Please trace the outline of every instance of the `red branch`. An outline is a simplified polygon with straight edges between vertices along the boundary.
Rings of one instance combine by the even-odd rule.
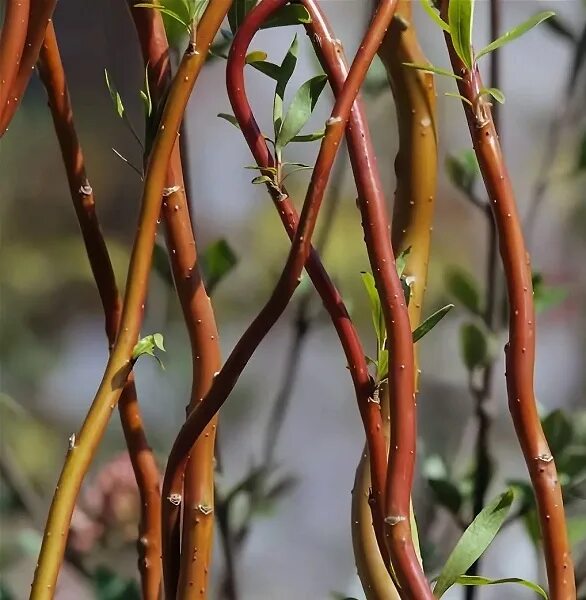
[[[431,590],[420,565],[412,541],[410,523],[410,496],[413,478],[416,440],[416,413],[414,397],[415,366],[411,329],[401,283],[396,270],[389,232],[389,223],[385,199],[364,111],[359,99],[355,104],[348,123],[347,134],[348,148],[358,191],[358,197],[368,254],[385,315],[385,321],[389,337],[390,358],[389,369],[389,385],[391,393],[391,441],[385,499],[387,532],[392,563],[402,589],[414,598],[432,598]],[[347,68],[339,44],[329,32],[323,17],[316,10],[312,0],[305,0],[305,4],[312,14],[314,34],[311,38],[336,95],[342,93]]]
[[[299,282],[300,275],[311,251],[311,238],[329,175],[352,105],[369,66],[381,42],[394,10],[394,2],[385,2],[377,11],[355,59],[342,93],[334,105],[331,118],[327,121],[326,134],[322,142],[300,218],[285,267],[271,297],[237,344],[213,384],[208,394],[191,415],[177,437],[170,455],[163,485],[163,492],[166,497],[179,489],[182,467],[190,447],[226,399],[254,351],[285,309]],[[243,72],[247,48],[257,30],[277,9],[286,4],[286,0],[263,0],[248,15],[235,36],[228,61],[228,72]],[[259,144],[254,153],[263,151],[263,145]]]
[[[533,388],[535,349],[535,321],[530,258],[525,245],[511,181],[503,157],[488,101],[479,93],[484,87],[476,64],[472,70],[467,69],[455,52],[450,36],[445,35],[454,73],[462,78],[458,81],[459,92],[466,100],[462,102],[467,119],[474,149],[476,153],[496,223],[509,300],[509,341],[505,347],[507,388],[509,408],[534,489],[543,539],[551,600],[569,600],[576,597],[574,574],[567,534],[562,495],[554,460],[545,438],[537,410]],[[447,2],[443,3],[443,14],[447,12]]]
[[[94,195],[86,175],[84,158],[74,125],[72,108],[54,29],[51,22],[46,31],[45,40],[40,52],[38,67],[41,79],[47,91],[49,103],[67,174],[71,195],[95,281],[102,301],[106,322],[106,332],[110,349],[113,345],[118,331],[122,306],[109,256],[96,214]],[[139,556],[138,563],[142,581],[143,597],[148,600],[158,600],[161,579],[160,556],[161,552],[159,471],[145,434],[132,373],[123,389],[119,404],[121,421],[140,496],[141,511],[138,542]]]
[[[174,280],[190,339],[193,367],[191,396],[188,411],[192,411],[207,392],[215,374],[221,366],[219,339],[213,310],[201,277],[195,240],[187,200],[179,144],[177,140],[169,162],[166,186],[168,193],[164,199],[162,213]],[[207,591],[209,567],[212,547],[214,516],[213,480],[216,419],[208,425],[203,437],[197,442],[191,452],[185,475],[182,505],[184,509],[182,523],[183,535],[180,535],[180,506],[169,502],[164,502],[163,517],[173,535],[165,538],[163,559],[166,596],[173,598],[189,589],[194,587],[201,594]],[[144,60],[148,65],[149,82],[154,104],[160,102],[170,81],[169,48],[160,11],[142,8],[132,8],[131,12],[139,38]]]
[[[4,21],[0,37],[0,119],[7,110],[7,103],[11,97],[11,90],[18,72],[25,45],[30,6],[30,0],[7,0],[5,10]]]
[[[328,313],[337,332],[346,357],[354,386],[360,413],[364,424],[371,463],[372,491],[371,500],[372,513],[380,548],[385,555],[382,496],[385,482],[387,461],[384,437],[382,436],[380,406],[372,400],[373,388],[365,358],[365,354],[356,330],[349,316],[341,296],[324,268],[316,251],[312,247],[305,267]],[[253,115],[245,90],[244,71],[232,61],[227,71],[227,89],[229,98],[240,127],[257,163],[260,168],[270,168],[275,166],[274,158],[271,153]],[[292,240],[298,225],[298,215],[290,198],[282,187],[277,191],[274,186],[266,186],[289,236]],[[326,21],[317,21],[321,14],[316,6],[312,5],[307,8],[316,13],[309,28],[322,37],[329,35]]]
[[[0,100],[0,137],[4,134],[20,103],[27,87],[39,54],[45,36],[45,32],[55,9],[56,0],[31,0],[26,37],[17,73],[11,86],[6,105]],[[22,0],[18,0],[19,4],[26,4]]]

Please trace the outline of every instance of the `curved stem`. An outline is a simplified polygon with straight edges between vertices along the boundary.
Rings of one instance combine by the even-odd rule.
[[[176,287],[190,339],[192,359],[192,387],[188,411],[192,411],[199,401],[207,393],[215,373],[220,369],[221,361],[218,334],[213,310],[202,280],[184,180],[179,143],[175,142],[169,164],[166,183],[167,194],[163,199],[162,211],[168,249]],[[183,497],[183,535],[180,536],[179,510],[173,510],[166,515],[173,520],[174,537],[170,545],[166,544],[163,559],[165,567],[165,590],[168,598],[183,597],[195,588],[200,594],[207,593],[209,568],[213,540],[214,508],[213,479],[216,420],[213,420],[192,449],[185,473]],[[132,14],[149,75],[152,98],[156,104],[162,99],[170,78],[169,49],[161,15],[158,11],[132,7]],[[178,545],[181,537],[181,550]]]
[[[360,102],[356,102],[349,121],[347,131],[348,148],[358,191],[358,200],[369,258],[383,308],[391,352],[389,368],[389,378],[392,397],[396,399],[392,407],[391,436],[396,442],[391,444],[386,482],[385,513],[386,534],[392,563],[402,588],[414,597],[431,598],[431,592],[420,565],[412,542],[410,522],[410,494],[412,485],[416,436],[414,389],[415,371],[411,330],[401,284],[396,269],[389,236],[389,223],[385,200],[364,112]],[[318,55],[328,73],[335,94],[341,94],[345,72],[339,43],[334,40],[315,36],[313,42],[319,46]],[[394,12],[395,2],[391,2],[390,15]]]
[[[52,598],[65,547],[67,534],[74,506],[81,484],[101,439],[133,365],[131,355],[138,338],[151,264],[154,242],[169,158],[172,152],[185,108],[214,36],[222,21],[230,4],[229,0],[211,0],[197,30],[197,41],[191,40],[180,64],[166,103],[148,167],[136,239],[132,250],[119,334],[111,354],[100,386],[74,445],[68,452],[51,505],[31,593],[32,600]]]
[[[28,28],[17,74],[10,88],[7,105],[0,103],[0,137],[4,134],[21,101],[29,82],[39,55],[47,27],[51,20],[56,4],[56,0],[30,0],[30,12],[28,18]]]
[[[459,93],[474,105],[463,104],[473,144],[490,201],[498,232],[501,257],[503,261],[509,301],[509,341],[505,347],[507,388],[510,410],[534,489],[540,522],[551,598],[555,600],[568,600],[575,597],[575,584],[561,491],[554,460],[543,432],[536,406],[533,385],[535,349],[535,322],[530,261],[525,245],[511,182],[500,147],[489,104],[478,93],[483,87],[477,67],[469,71],[459,59],[448,35],[446,40],[454,73],[463,77],[458,82]],[[447,11],[447,2],[444,2],[443,11]]]
[[[393,23],[379,50],[379,55],[386,69],[393,93],[399,129],[399,149],[395,160],[396,186],[392,224],[392,240],[395,256],[410,248],[409,255],[404,273],[411,281],[411,299],[408,309],[411,329],[415,329],[420,322],[424,294],[426,287],[430,243],[434,211],[437,171],[437,138],[434,78],[432,74],[404,67],[405,62],[424,64],[427,60],[420,47],[412,18],[411,1],[399,0]],[[377,598],[397,594],[381,558],[367,551],[372,544],[372,531],[365,527],[357,527],[357,551],[372,557],[364,561],[359,572],[368,597]],[[353,506],[356,515],[355,522],[367,513],[364,508],[367,488],[358,489]],[[364,487],[369,485],[368,478],[359,471],[365,467],[364,457],[360,463],[356,478]],[[382,404],[392,401],[385,387],[380,394]],[[390,436],[389,421],[384,420],[386,437]],[[389,414],[390,406],[384,406],[383,413]]]
[[[298,284],[301,273],[311,251],[311,238],[327,181],[352,105],[371,61],[381,41],[394,9],[394,2],[386,2],[376,14],[349,73],[348,80],[334,106],[331,118],[327,121],[326,134],[322,142],[300,218],[285,267],[271,297],[237,344],[213,384],[208,394],[192,414],[178,435],[170,455],[163,485],[163,495],[174,494],[179,489],[181,468],[190,446],[224,402],[235,385],[238,378],[256,348],[284,310]],[[285,4],[287,0],[263,0],[248,15],[236,34],[229,56],[227,73],[228,81],[242,77],[247,49],[254,35],[264,21]],[[253,141],[254,155],[264,156],[268,160],[266,144],[258,139]],[[253,117],[249,109],[240,123],[249,123]]]
[[[12,87],[18,72],[24,51],[28,25],[30,6],[30,0],[7,0],[5,7],[4,20],[0,34],[0,119],[4,119],[4,115],[8,110],[8,104]]]
[[[106,319],[106,332],[110,348],[114,344],[119,325],[121,304],[113,270],[96,214],[94,196],[86,176],[84,156],[75,129],[71,104],[54,29],[51,22],[46,31],[45,39],[39,55],[39,73],[48,95],[49,103],[65,166],[72,198],[84,240],[91,267],[102,302]],[[161,552],[159,471],[155,459],[147,441],[133,380],[130,376],[121,395],[119,406],[122,425],[139,492],[141,509],[138,541],[139,557],[138,564],[141,575],[143,598],[150,600],[156,600],[159,595],[161,576],[160,556]]]

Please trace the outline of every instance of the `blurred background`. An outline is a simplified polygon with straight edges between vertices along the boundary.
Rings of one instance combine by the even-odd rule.
[[[100,381],[107,356],[102,313],[72,207],[58,145],[41,83],[34,76],[22,105],[0,147],[0,308],[1,427],[0,562],[3,598],[26,598],[30,584],[45,516],[71,433],[77,431]],[[542,276],[549,308],[538,315],[536,390],[544,417],[559,408],[549,422],[564,451],[571,438],[574,463],[569,504],[577,562],[586,532],[586,494],[578,488],[586,466],[585,434],[586,280],[586,76],[585,3],[579,0],[502,0],[503,32],[541,10],[554,9],[558,17],[502,50],[501,88],[508,98],[501,108],[501,135],[521,214],[528,219],[527,232],[534,268]],[[248,519],[250,531],[236,564],[240,598],[363,598],[353,559],[350,532],[350,493],[364,438],[351,383],[337,338],[317,297],[310,295],[311,326],[305,338],[283,428],[275,449],[281,488],[252,511],[245,494],[233,511],[233,519]],[[215,58],[205,67],[191,100],[186,121],[191,201],[200,250],[225,239],[237,261],[213,293],[224,357],[267,298],[284,263],[289,241],[263,187],[251,185],[250,153],[237,129],[215,115],[232,112],[225,92],[225,61]],[[140,165],[141,148],[115,112],[104,79],[104,68],[116,84],[130,118],[140,132],[143,119],[139,93],[144,77],[136,36],[124,1],[60,0],[54,19],[88,172],[119,283],[122,290],[142,190],[140,178],[111,149]],[[415,499],[427,573],[437,573],[459,535],[452,504],[430,479],[456,482],[448,492],[465,497],[476,427],[467,371],[460,352],[459,329],[469,315],[455,300],[456,308],[420,344],[421,366],[419,470]],[[82,492],[71,541],[83,565],[65,565],[57,598],[136,598],[135,544],[138,501],[118,420],[114,417]],[[482,295],[487,247],[485,217],[450,178],[444,163],[471,147],[460,102],[443,94],[456,91],[451,79],[437,80],[440,170],[425,315],[453,299],[445,273],[456,268],[474,278]],[[289,309],[257,351],[221,413],[219,494],[240,482],[260,462],[271,410],[288,369],[298,304],[310,288],[302,284]],[[146,358],[136,365],[137,386],[150,440],[162,465],[183,419],[190,388],[190,352],[178,304],[162,268],[156,268],[151,279],[144,332],[161,331],[165,337],[164,371]],[[375,343],[360,272],[369,269],[363,246],[354,185],[346,156],[341,151],[326,200],[337,205],[323,260],[341,289],[371,354]],[[511,480],[526,481],[526,471],[507,410],[502,355],[505,334],[497,333],[491,440],[494,470],[488,497],[496,496]],[[491,577],[521,577],[544,583],[544,569],[532,538],[530,519],[518,518],[501,533],[489,549],[480,572]],[[393,102],[381,63],[376,58],[365,86],[365,101],[387,195],[392,206],[397,133]],[[321,2],[350,57],[355,51],[372,7],[366,1],[326,0]],[[433,65],[448,67],[443,36],[416,4],[415,14],[422,46]],[[262,126],[270,128],[273,83],[261,74],[250,69],[247,90]],[[251,49],[263,49],[273,62],[281,62],[296,29],[261,31]],[[320,70],[304,35],[300,35],[301,53],[291,90]],[[478,1],[474,41],[479,48],[488,41],[488,1]],[[534,593],[517,587],[479,589],[479,598],[530,598]],[[326,88],[306,131],[320,127],[328,116],[333,98]],[[287,159],[312,164],[319,144],[292,145]],[[223,546],[215,540],[214,597],[220,597],[224,567]],[[288,179],[289,191],[300,202],[310,177],[303,171]],[[446,598],[462,598],[461,588],[451,590]],[[579,576],[586,577],[583,559]]]

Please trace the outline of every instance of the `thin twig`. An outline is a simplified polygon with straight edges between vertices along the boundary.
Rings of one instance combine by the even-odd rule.
[[[493,211],[498,233],[501,256],[503,261],[509,301],[509,341],[505,347],[507,388],[510,410],[534,489],[544,545],[550,595],[553,600],[568,600],[575,597],[575,587],[572,560],[568,541],[561,489],[554,460],[543,432],[536,405],[533,386],[535,350],[535,319],[530,262],[524,241],[511,182],[506,168],[491,114],[490,105],[479,92],[483,87],[477,65],[469,70],[457,55],[449,35],[445,37],[454,73],[462,77],[458,82],[459,93],[468,101],[462,103],[466,115],[473,144]],[[442,16],[446,18],[449,0],[442,4]]]

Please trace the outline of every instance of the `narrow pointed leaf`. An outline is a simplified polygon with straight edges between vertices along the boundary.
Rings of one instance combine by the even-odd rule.
[[[446,562],[436,582],[433,592],[435,597],[439,599],[460,577],[464,575],[471,565],[483,554],[499,531],[507,516],[514,498],[513,490],[507,490],[486,506],[477,516],[471,524],[464,532]]]
[[[417,327],[413,333],[413,342],[415,343],[418,341],[436,326],[439,321],[445,317],[445,315],[455,306],[452,304],[448,304],[430,315],[422,324]]]
[[[379,353],[377,365],[377,382],[380,382],[386,378],[388,374],[389,364],[389,353],[387,349],[380,349]]]
[[[546,600],[548,599],[547,594],[543,588],[537,584],[523,579],[514,577],[510,578],[494,579],[486,578],[488,577],[463,575],[457,579],[455,583],[460,585],[471,586],[499,585],[502,584],[515,584],[523,586],[537,593]]]
[[[158,4],[148,3],[139,3],[132,6],[136,7],[157,10],[161,13],[166,15],[170,17],[181,24],[188,32],[190,28],[190,24],[185,21],[180,15],[173,11]]]
[[[407,264],[407,258],[411,251],[411,246],[410,246],[404,250],[397,256],[396,261],[396,271],[400,279],[402,277]]]
[[[473,104],[470,100],[459,94],[455,93],[448,92],[444,92],[444,96],[456,98],[468,104],[469,106],[473,106]]]
[[[457,54],[469,70],[472,68],[472,35],[474,0],[450,0],[448,11],[448,20],[452,43]]]
[[[252,62],[248,64],[252,67],[276,81],[278,81],[280,74],[280,67],[277,65],[268,61],[262,60]]]
[[[245,59],[245,63],[247,64],[251,64],[257,62],[266,60],[267,56],[268,56],[266,52],[262,51],[253,51],[248,54]]]
[[[256,177],[252,179],[251,183],[256,185],[266,183],[272,183],[273,180],[268,176],[264,175],[262,175]]]
[[[298,51],[298,39],[296,34],[280,66],[280,72],[277,81],[273,104],[273,119],[275,138],[277,138],[281,127],[283,115],[283,104],[286,87],[293,73],[297,63]]]
[[[145,112],[148,118],[152,113],[152,100],[150,90],[148,74],[148,63],[145,69],[145,90],[140,92],[141,97],[143,100],[145,107]]]
[[[325,128],[319,130],[309,134],[297,135],[291,139],[290,143],[295,142],[295,143],[306,142],[310,142],[322,139],[325,135]]]
[[[432,0],[421,0],[422,5],[424,9],[431,19],[442,29],[447,32],[451,31],[450,30],[449,25],[442,19],[432,3]]]
[[[293,98],[282,123],[276,142],[277,147],[283,148],[298,134],[308,121],[313,111],[321,93],[327,81],[326,75],[318,75],[305,82],[297,91]]]
[[[113,103],[117,113],[120,118],[123,118],[125,110],[120,96],[115,86],[110,80],[108,72],[106,69],[104,69],[105,81]]]
[[[445,76],[453,78],[457,80],[461,80],[462,78],[451,71],[430,65],[419,64],[407,62],[403,62],[402,65],[407,67],[438,75]]]
[[[474,278],[466,271],[458,267],[449,267],[445,274],[445,279],[448,292],[462,305],[469,310],[472,314],[481,315],[482,311],[480,293],[478,285]],[[464,179],[463,173],[461,183],[464,190],[469,179]]]
[[[235,116],[225,113],[220,113],[216,116],[222,119],[223,119],[237,128],[240,129],[240,126]]]
[[[480,95],[489,95],[495,99],[495,100],[501,104],[505,104],[505,96],[503,92],[497,88],[482,88],[480,91]]]
[[[556,14],[552,11],[544,11],[535,15],[523,23],[517,26],[495,40],[477,53],[476,58],[478,60],[483,56],[520,37],[547,19],[548,19]]]
[[[486,364],[489,356],[489,347],[488,338],[486,332],[475,323],[471,322],[463,325],[460,331],[460,345],[463,361],[468,370],[471,371]]]
[[[311,23],[311,16],[305,7],[297,4],[290,4],[279,9],[275,15],[269,19],[262,25],[261,29],[266,29],[270,28]]]
[[[376,287],[374,278],[372,274],[368,272],[363,272],[361,275],[369,300],[371,311],[372,320],[377,339],[378,349],[383,347],[386,334],[383,314],[379,296]]]
[[[228,12],[228,20],[231,32],[235,34],[237,30],[250,10],[256,5],[256,0],[234,0]]]
[[[238,261],[238,257],[226,240],[220,239],[205,248],[200,258],[200,262],[202,271],[208,292],[209,294],[217,284],[226,277],[229,272],[235,267]]]

